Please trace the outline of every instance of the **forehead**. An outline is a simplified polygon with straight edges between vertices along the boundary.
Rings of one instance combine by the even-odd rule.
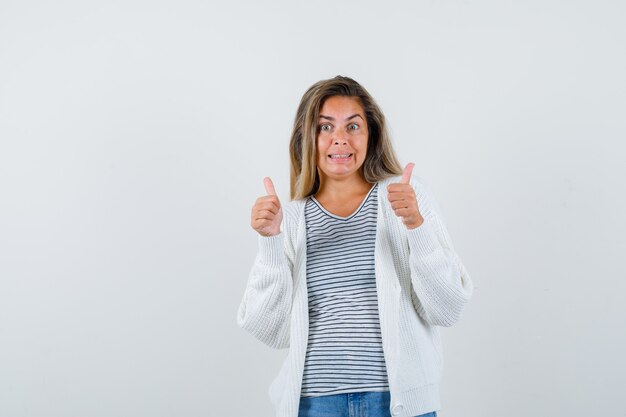
[[[325,100],[320,110],[320,115],[332,116],[338,118],[342,118],[342,116],[350,116],[354,114],[359,114],[364,115],[364,110],[358,97],[344,96],[331,96]]]

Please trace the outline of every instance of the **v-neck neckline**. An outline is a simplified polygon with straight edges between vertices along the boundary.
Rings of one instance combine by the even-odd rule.
[[[368,192],[360,204],[355,211],[351,214],[347,216],[340,216],[333,213],[329,211],[312,195],[310,197],[315,204],[325,213],[331,217],[340,220],[348,220],[358,214],[361,210],[378,184],[376,182]]]

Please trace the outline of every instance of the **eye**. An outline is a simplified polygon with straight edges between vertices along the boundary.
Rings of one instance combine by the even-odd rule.
[[[359,127],[359,125],[355,123],[353,123],[348,126],[349,131],[350,130],[357,130]]]
[[[319,126],[319,130],[322,131],[329,131],[331,130],[331,126],[328,124],[322,124]]]

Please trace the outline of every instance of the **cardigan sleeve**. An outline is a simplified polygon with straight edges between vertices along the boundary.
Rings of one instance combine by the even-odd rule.
[[[293,289],[293,281],[292,277],[293,263],[289,256],[285,243],[287,239],[284,231],[277,235],[269,237],[258,236],[259,250],[250,272],[243,298],[239,306],[237,316],[237,322],[239,326],[247,331],[260,341],[273,348],[280,349],[289,347],[289,331]]]
[[[459,321],[465,306],[473,294],[473,285],[471,277],[455,251],[437,203],[428,186],[422,184],[415,189],[418,202],[418,208],[424,219],[423,224],[414,229],[407,230],[410,254],[409,259],[413,289],[419,301],[416,305],[416,309],[422,318],[429,324],[448,327]]]

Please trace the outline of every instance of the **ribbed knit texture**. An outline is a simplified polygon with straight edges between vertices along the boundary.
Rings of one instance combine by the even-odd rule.
[[[410,179],[415,190],[419,209],[425,220],[417,229],[408,230],[394,213],[387,198],[386,188],[388,184],[400,181],[400,177],[380,181],[379,186],[375,257],[376,282],[381,333],[391,396],[391,412],[392,416],[411,417],[440,409],[439,386],[443,370],[443,363],[439,326],[450,326],[460,319],[464,307],[471,297],[473,289],[471,278],[454,250],[437,204],[431,192],[415,176]],[[283,204],[283,221],[281,234],[271,237],[259,237],[259,252],[253,265],[237,317],[238,324],[264,343],[273,348],[289,348],[289,352],[279,373],[270,387],[270,396],[276,408],[276,417],[297,417],[308,337],[308,302],[306,280],[306,228],[304,215],[305,199]]]

